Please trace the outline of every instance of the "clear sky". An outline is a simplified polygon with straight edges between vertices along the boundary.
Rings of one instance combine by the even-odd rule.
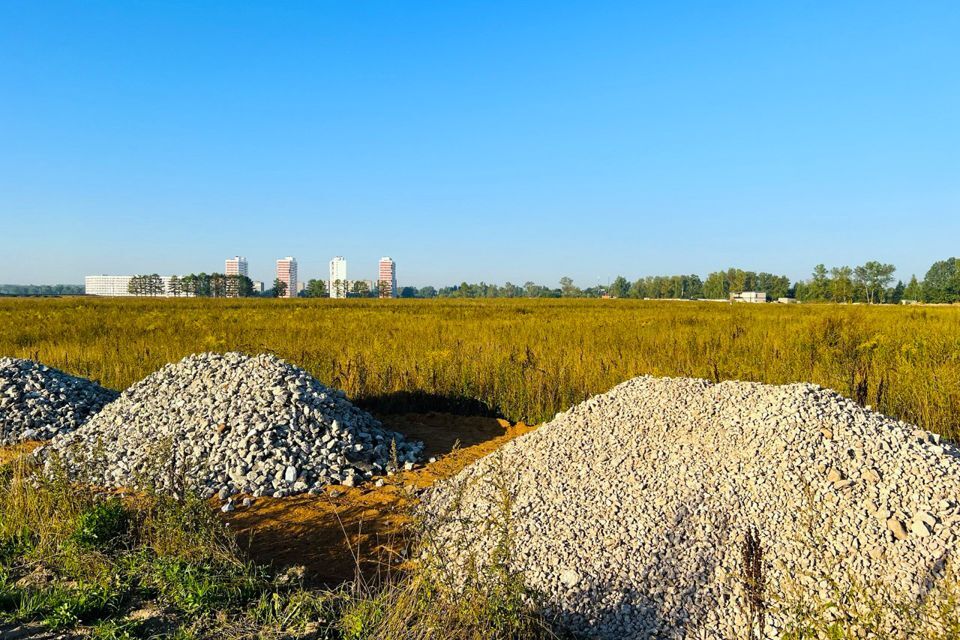
[[[302,279],[325,276],[331,256],[347,256],[351,278],[372,278],[381,254],[395,258],[401,286],[477,281],[554,284],[565,274],[584,287],[615,276],[707,272],[731,266],[806,277],[815,264],[857,264],[873,258],[898,265],[898,276],[922,275],[932,261],[960,253],[960,1],[584,2],[387,2],[97,1],[4,0],[0,5],[0,283],[80,283],[85,273],[220,272],[226,256],[247,255],[254,278],[272,281],[276,257],[297,256]]]

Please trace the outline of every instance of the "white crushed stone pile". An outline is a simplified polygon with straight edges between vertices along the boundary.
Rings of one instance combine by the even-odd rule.
[[[74,430],[119,395],[115,392],[102,387],[89,380],[73,376],[31,360],[5,357],[0,359],[0,445],[7,445],[29,440],[47,440],[59,434]]]
[[[340,483],[352,486],[395,465],[416,461],[423,443],[408,441],[400,434],[386,429],[369,414],[353,406],[340,391],[328,388],[304,371],[272,355],[206,354],[193,355],[163,368],[124,391],[123,395],[80,429],[52,441],[38,453],[51,465],[51,452],[75,476],[103,486],[139,487],[148,482],[163,489],[173,489],[184,480],[207,497],[218,493],[221,499],[239,492],[279,497],[308,491],[316,493],[327,484]]]
[[[535,431],[513,441],[425,494],[422,508],[435,547],[448,564],[488,558],[495,539],[478,524],[496,517],[501,499],[492,480],[499,477],[513,492],[514,568],[524,571],[529,587],[544,594],[547,610],[573,631],[600,638],[742,638],[747,627],[742,572],[744,538],[749,527],[756,527],[764,552],[770,608],[763,637],[778,638],[792,620],[790,593],[829,603],[836,593],[827,578],[888,589],[899,597],[920,597],[943,570],[943,560],[956,551],[960,529],[960,452],[930,433],[862,408],[834,392],[806,384],[774,386],[749,383],[639,377],[576,406]]]

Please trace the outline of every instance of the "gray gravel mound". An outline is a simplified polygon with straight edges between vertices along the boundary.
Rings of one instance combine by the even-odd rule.
[[[327,388],[306,372],[274,356],[206,353],[191,356],[163,368],[126,390],[118,399],[80,429],[52,441],[38,453],[50,465],[53,452],[72,475],[103,486],[140,487],[147,483],[168,490],[187,484],[207,496],[219,493],[221,499],[238,492],[279,497],[307,491],[316,492],[330,483],[357,484],[395,465],[416,461],[423,444],[406,440],[401,434],[387,430],[369,414],[353,406],[340,391]]]
[[[0,361],[0,445],[7,445],[29,440],[47,440],[59,434],[74,430],[119,395],[114,391],[104,388],[89,380],[73,376],[31,360],[3,357]]]
[[[907,598],[921,598],[941,574],[960,536],[960,458],[957,450],[932,434],[868,410],[831,391],[805,384],[774,386],[749,383],[639,377],[576,406],[535,431],[513,441],[425,494],[422,506],[432,547],[449,567],[489,558],[496,539],[481,524],[496,519],[502,501],[495,485],[510,487],[515,569],[524,572],[529,586],[544,595],[547,609],[573,631],[600,638],[746,638],[746,602],[742,570],[744,538],[754,526],[762,543],[769,609],[763,636],[776,639],[797,620],[793,603],[832,602],[845,586]],[[910,625],[927,624],[920,619],[901,619],[892,607],[878,624],[911,637]]]

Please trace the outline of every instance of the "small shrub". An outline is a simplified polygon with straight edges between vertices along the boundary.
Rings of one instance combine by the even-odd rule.
[[[365,640],[376,637],[378,630],[385,617],[387,603],[379,597],[369,597],[358,599],[348,605],[341,614],[338,626],[342,634],[344,640]]]
[[[104,585],[80,583],[70,587],[59,586],[37,589],[9,589],[4,597],[5,608],[10,612],[4,618],[15,621],[25,621],[42,619],[45,625],[53,629],[69,628],[79,623],[97,620],[117,612],[126,598],[128,592],[119,585],[112,584]]]
[[[129,524],[129,512],[119,499],[113,498],[96,504],[84,512],[77,518],[76,527],[71,537],[72,541],[83,548],[102,548],[111,545],[127,532]]]
[[[138,621],[132,620],[115,620],[111,619],[99,622],[91,628],[89,636],[90,640],[133,640],[143,637],[140,632],[142,624]]]
[[[27,553],[35,546],[36,537],[25,529],[21,529],[11,534],[0,537],[0,567],[6,567],[13,561],[23,557]]]
[[[265,582],[252,568],[193,563],[175,559],[156,559],[147,569],[144,581],[159,593],[162,598],[189,615],[197,615],[244,604],[259,594],[265,586]]]

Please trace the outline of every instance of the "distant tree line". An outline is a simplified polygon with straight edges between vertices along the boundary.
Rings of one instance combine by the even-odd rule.
[[[255,295],[252,281],[249,277],[241,275],[228,275],[217,273],[209,274],[202,273],[180,276],[173,275],[169,279],[169,286],[165,287],[163,278],[159,274],[141,275],[133,276],[128,285],[128,291],[131,295],[140,296],[207,297],[250,297]]]
[[[585,288],[577,287],[570,277],[560,278],[559,287],[552,288],[529,281],[521,286],[508,282],[503,285],[489,284],[482,282],[478,284],[463,283],[436,290],[429,286],[419,290],[411,288],[402,289],[399,297],[435,297],[498,298],[597,298],[605,296],[625,298],[680,299],[701,299],[706,297],[727,298],[731,292],[755,290],[768,292],[768,297],[783,297],[790,293],[790,282],[788,277],[733,269],[722,272],[711,273],[705,283],[698,275],[647,276],[634,281],[618,275],[608,286],[599,285]]]
[[[373,282],[372,286],[365,280],[346,281],[337,279],[332,284],[333,291],[341,293],[340,297],[357,298],[366,298],[389,297],[380,293],[387,294],[392,288],[392,284],[386,281],[382,282]],[[299,292],[298,297],[311,298],[318,298],[329,297],[329,290],[326,281],[318,279],[311,279],[307,283],[303,291]],[[436,294],[433,287],[424,287],[434,292],[432,296],[422,296],[418,295],[419,290],[412,287],[405,287],[399,293],[400,297],[432,297]]]
[[[82,295],[85,291],[84,285],[59,284],[53,285],[24,285],[0,284],[0,295],[17,296],[77,295]]]
[[[166,294],[165,286],[163,280],[159,274],[152,274],[150,275],[138,275],[132,276],[128,284],[128,293],[137,296],[162,296]]]
[[[461,298],[549,298],[574,297],[585,298],[607,296],[622,298],[657,299],[728,299],[732,294],[748,291],[764,292],[769,300],[788,297],[810,302],[830,302],[899,303],[904,300],[920,301],[930,303],[960,303],[960,258],[951,258],[934,263],[921,282],[914,276],[906,286],[901,280],[894,283],[895,265],[873,261],[855,267],[841,266],[828,269],[822,264],[816,266],[810,279],[792,283],[788,276],[733,268],[710,273],[704,281],[697,274],[683,275],[649,276],[632,281],[619,275],[607,286],[578,288],[570,277],[561,278],[558,288],[528,282],[521,286],[513,284],[463,283],[436,289],[432,287],[403,287],[400,292],[401,298],[425,298],[438,297]]]
[[[895,269],[894,265],[871,261],[861,266],[854,267],[844,266],[834,267],[828,270],[822,263],[815,266],[811,279],[795,283],[795,294],[797,299],[805,301],[828,301],[844,303],[856,302],[877,303],[898,303],[903,299],[904,287],[902,281],[893,286]]]
[[[809,279],[792,284],[787,276],[734,268],[710,273],[704,281],[697,274],[683,275],[648,276],[632,281],[619,275],[607,286],[577,287],[569,276],[561,278],[558,287],[551,287],[528,281],[523,284],[462,283],[444,287],[403,287],[397,292],[400,298],[593,298],[605,296],[644,299],[726,299],[732,294],[747,291],[765,292],[769,301],[786,296],[809,302],[870,303],[898,303],[902,301],[933,303],[960,303],[960,257],[934,262],[921,281],[914,274],[907,284],[894,280],[895,265],[873,261],[854,267],[816,265]],[[159,274],[133,276],[129,285],[129,293],[140,296],[249,297],[258,295],[280,297],[286,293],[286,283],[275,281],[274,288],[259,294],[254,292],[252,280],[245,276],[201,273],[170,277],[167,291]],[[0,285],[0,295],[75,295],[84,293],[83,285]],[[348,297],[377,297],[390,290],[391,282],[373,283],[372,287],[364,280],[335,282],[334,287],[345,292]],[[298,296],[316,298],[329,297],[327,281],[312,278]]]
[[[254,289],[253,282],[249,277],[241,275],[227,275],[219,273],[208,274],[200,273],[171,278],[170,284],[171,294],[175,296],[212,297],[218,298],[225,297],[252,297],[256,295]]]

